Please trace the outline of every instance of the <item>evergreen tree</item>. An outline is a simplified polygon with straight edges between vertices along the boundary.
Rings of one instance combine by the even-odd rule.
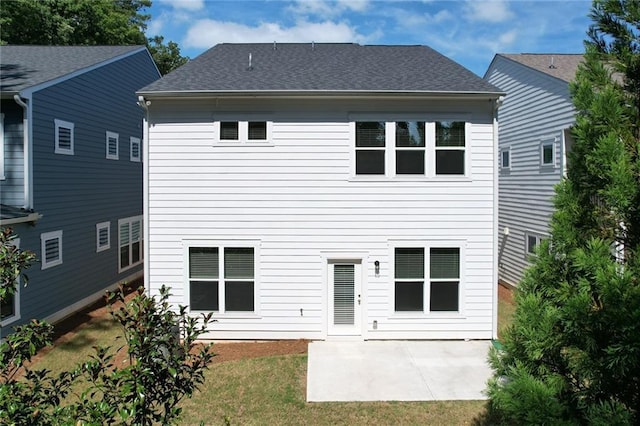
[[[514,322],[503,341],[504,351],[492,351],[490,360],[496,374],[489,384],[489,408],[494,421],[512,424],[640,424],[640,60],[640,2],[636,0],[595,0],[590,15],[593,23],[589,30],[584,63],[580,66],[571,89],[577,115],[573,133],[575,141],[569,159],[567,177],[557,187],[549,240],[540,245],[536,259],[517,289]]]

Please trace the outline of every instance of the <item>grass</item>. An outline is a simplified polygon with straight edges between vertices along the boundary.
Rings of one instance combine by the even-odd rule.
[[[498,336],[500,340],[503,336],[504,330],[510,325],[512,324],[515,311],[515,305],[499,298],[498,305]]]
[[[207,425],[227,424],[236,425],[257,425],[261,424],[296,425],[312,424],[317,425],[366,425],[370,424],[383,425],[391,424],[398,425],[428,424],[437,425],[455,425],[472,424],[485,413],[485,401],[388,402],[310,403],[306,403],[306,355],[289,355],[249,359],[213,364],[207,373],[205,385],[190,399],[183,401],[182,425],[197,425],[202,421]],[[116,339],[121,333],[120,326],[107,315],[102,318],[94,319],[80,329],[73,339],[59,344],[44,354],[33,367],[46,368],[55,372],[71,369],[94,353],[93,346],[100,344],[109,344],[115,349],[122,344]],[[499,334],[511,322],[515,308],[509,303],[500,299],[498,309]]]

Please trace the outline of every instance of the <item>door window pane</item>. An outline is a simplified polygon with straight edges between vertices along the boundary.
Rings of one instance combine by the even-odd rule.
[[[355,324],[355,318],[354,314],[355,300],[354,288],[355,280],[355,265],[336,265],[334,267],[334,298],[333,302],[334,310],[334,324],[340,324],[351,325]]]

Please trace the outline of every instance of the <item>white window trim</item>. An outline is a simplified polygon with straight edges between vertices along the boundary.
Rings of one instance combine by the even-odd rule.
[[[22,285],[21,284],[21,278],[19,275],[16,284],[16,290],[13,297],[14,307],[14,314],[1,320],[0,321],[0,327],[5,327],[18,320],[21,318],[20,311],[20,293]],[[20,238],[16,238],[9,243],[20,249]]]
[[[114,160],[118,160],[119,158],[119,134],[114,132],[106,131],[106,158],[109,159]],[[116,142],[115,148],[116,146],[116,151],[115,155],[109,153],[109,139],[111,138],[115,138]]]
[[[54,152],[57,154],[70,155],[74,155],[74,123],[69,122],[57,119],[54,119],[55,129],[55,148]],[[61,127],[66,128],[70,130],[70,149],[66,149],[59,146],[59,130]]]
[[[142,215],[119,219],[117,231],[118,231],[118,248],[117,253],[118,271],[119,273],[128,270],[137,266],[143,263],[144,259],[144,224]],[[120,262],[120,252],[122,245],[121,237],[121,233],[120,229],[123,224],[128,223],[130,232],[131,234],[131,224],[137,221],[140,221],[140,240],[141,245],[140,254],[140,258],[138,262],[134,263],[133,262],[123,268]],[[134,242],[130,240],[129,243],[129,247]],[[130,257],[132,254],[132,250],[129,250]]]
[[[508,171],[511,170],[511,148],[512,147],[508,146],[501,149],[500,150],[500,156],[499,160],[500,170]],[[504,167],[504,154],[506,154],[508,158],[508,165]]]
[[[540,142],[540,167],[556,167],[556,141],[554,137],[549,139],[545,139]],[[544,148],[547,146],[551,146],[552,150],[552,162],[548,163],[544,163]]]
[[[110,223],[108,220],[107,222],[103,222],[96,224],[96,252],[101,252],[110,249],[111,236],[110,227]],[[100,231],[106,228],[107,232],[107,242],[105,246],[100,246]]]
[[[204,312],[214,312],[217,318],[260,318],[260,278],[259,271],[261,242],[256,240],[183,240],[184,254],[184,280],[185,284],[184,299],[184,305],[188,307],[188,311],[194,315],[199,315]],[[237,311],[226,312],[224,304],[225,289],[224,288],[224,248],[236,248],[234,247],[250,248],[254,248],[254,311],[241,312]],[[218,248],[219,252],[219,272],[220,276],[218,282],[219,311],[213,311],[191,310],[189,306],[190,302],[189,252],[191,247],[205,247]]]
[[[140,138],[132,137],[130,137],[130,161],[133,162],[141,162],[141,142]],[[134,154],[134,146],[137,145],[138,147],[138,154],[136,157]]]
[[[272,133],[273,125],[273,121],[259,117],[240,120],[236,118],[229,118],[217,116],[213,124],[214,140],[215,143],[222,146],[243,144],[250,145],[273,145],[273,137]],[[220,127],[220,122],[238,122],[238,140],[220,139],[221,132]],[[248,126],[249,122],[266,122],[266,139],[248,139]]]
[[[389,242],[389,319],[416,319],[428,317],[447,318],[465,318],[464,306],[466,281],[465,275],[466,267],[466,240],[395,240]],[[399,311],[395,311],[395,248],[424,248],[425,252],[425,264],[423,298],[423,312],[409,311],[405,312]],[[458,311],[430,311],[430,284],[431,280],[430,273],[430,248],[458,248],[460,251],[460,272],[458,292]]]
[[[397,180],[412,181],[418,180],[443,181],[468,181],[471,177],[470,172],[471,168],[470,164],[471,122],[471,116],[467,113],[441,115],[432,113],[420,115],[415,113],[399,114],[385,114],[355,113],[349,115],[350,161],[350,180],[355,181]],[[395,123],[402,121],[420,121],[425,122],[425,138],[426,142],[425,153],[425,174],[396,174],[396,150],[404,147],[395,147]],[[385,174],[371,175],[356,174],[356,123],[364,121],[378,121],[385,122]],[[465,147],[448,147],[440,149],[455,149],[464,151],[464,174],[436,174],[435,122],[465,121]]]
[[[4,125],[4,113],[0,113],[0,180],[6,180],[5,171],[5,148]]]
[[[42,270],[50,268],[59,265],[63,263],[63,230],[59,230],[41,234],[41,260]],[[55,261],[48,262],[46,258],[46,242],[53,239],[58,239],[58,243],[59,257]]]

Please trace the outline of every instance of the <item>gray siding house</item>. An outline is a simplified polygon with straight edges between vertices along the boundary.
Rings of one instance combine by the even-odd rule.
[[[489,339],[496,336],[497,256],[497,101],[503,92],[427,46],[380,46],[322,43],[262,44],[220,44],[138,92],[147,111],[145,133],[145,285],[154,296],[163,284],[171,287],[171,304],[188,305],[190,315],[213,311],[217,320],[203,337],[214,339]]]
[[[1,86],[0,133],[0,186],[1,204],[0,227],[12,227],[21,248],[35,252],[38,260],[27,272],[29,279],[28,287],[21,285],[15,299],[1,306],[1,334],[6,335],[12,327],[36,318],[56,321],[100,297],[105,290],[124,280],[131,280],[142,275],[143,252],[142,229],[142,111],[136,102],[135,91],[161,77],[145,46],[1,46],[0,50]]]
[[[502,283],[514,286],[520,281],[537,244],[548,235],[549,222],[553,209],[554,187],[566,173],[566,157],[571,145],[571,127],[575,121],[575,112],[569,92],[569,82],[573,80],[577,69],[583,58],[581,54],[497,54],[493,60],[483,78],[507,93],[499,112],[499,278]]]

